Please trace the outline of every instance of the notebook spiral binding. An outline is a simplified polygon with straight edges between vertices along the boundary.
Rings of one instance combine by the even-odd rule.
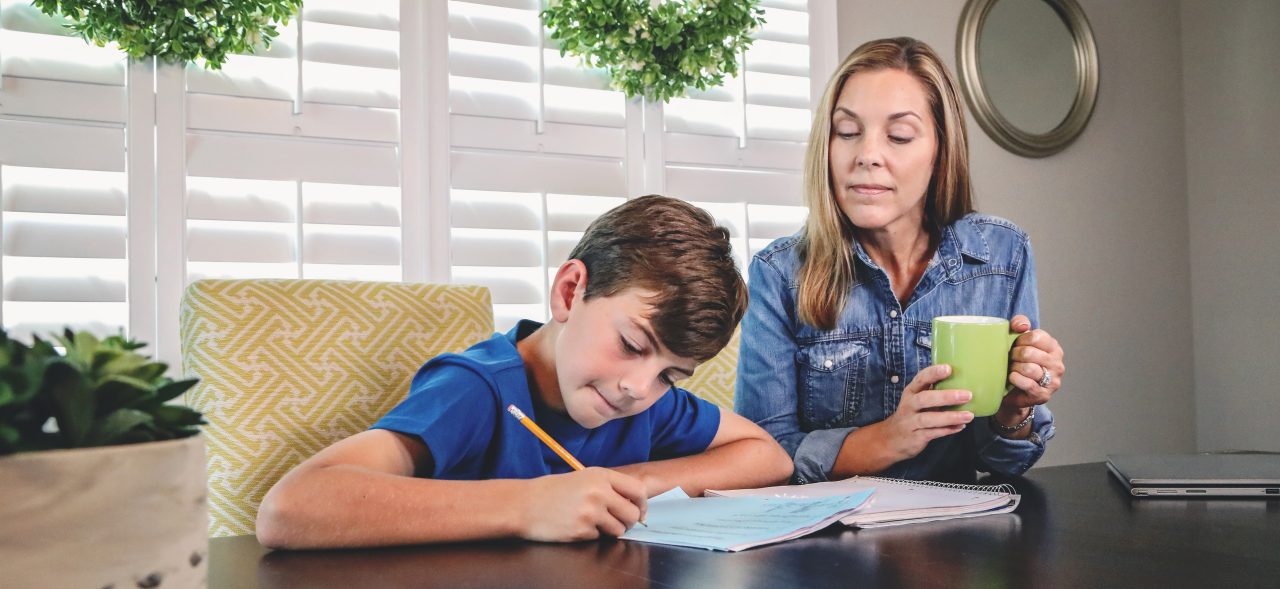
[[[1006,483],[995,485],[986,485],[950,483],[931,481],[919,481],[884,477],[866,476],[861,476],[857,478],[875,481],[881,481],[893,484],[900,484],[915,485],[980,492],[1001,493],[1019,495],[1018,491],[1011,485]]]

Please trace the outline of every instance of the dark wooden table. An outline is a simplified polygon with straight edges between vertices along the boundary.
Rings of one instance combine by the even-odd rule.
[[[512,541],[370,550],[273,552],[261,547],[252,536],[211,539],[209,587],[217,589],[363,587],[474,587],[635,588],[658,587],[759,588],[879,586],[888,587],[1280,587],[1280,500],[1168,499],[1131,499],[1101,463],[1033,469],[1027,478],[1009,481],[1021,490],[1023,501],[1014,514],[869,530],[849,530],[838,525],[803,539],[731,554],[609,540],[568,545],[550,545]]]

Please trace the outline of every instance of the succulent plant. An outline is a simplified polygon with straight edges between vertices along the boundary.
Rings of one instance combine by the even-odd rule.
[[[192,387],[198,379],[175,381],[163,375],[168,366],[138,352],[144,344],[117,335],[101,339],[88,332],[68,330],[53,339],[65,350],[61,354],[51,342],[36,337],[30,346],[11,338],[0,329],[0,455],[29,451],[113,445],[182,438],[198,434],[197,426],[205,423],[200,413],[186,407],[167,403]]]

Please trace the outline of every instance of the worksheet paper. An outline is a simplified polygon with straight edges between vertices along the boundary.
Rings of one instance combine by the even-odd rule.
[[[854,512],[864,505],[874,491],[868,490],[846,495],[806,499],[754,497],[717,497],[689,498],[679,487],[650,500],[645,520],[648,527],[636,525],[620,537],[625,540],[726,551],[736,551],[795,538],[817,531]]]

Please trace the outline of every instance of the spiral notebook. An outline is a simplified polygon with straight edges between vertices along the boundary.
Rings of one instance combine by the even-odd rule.
[[[863,476],[843,480],[795,486],[783,486],[738,490],[706,490],[705,496],[744,497],[811,498],[845,495],[866,490],[873,490],[869,504],[861,509],[840,519],[845,525],[861,528],[883,527],[1013,512],[1021,498],[1011,485],[965,485]]]

